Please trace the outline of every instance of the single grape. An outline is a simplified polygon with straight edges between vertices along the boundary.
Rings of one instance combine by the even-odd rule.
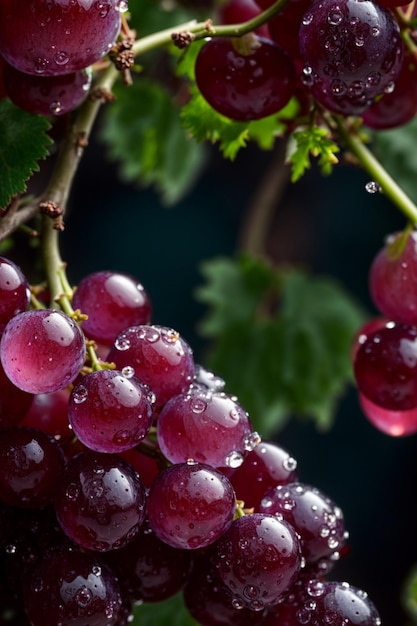
[[[278,112],[286,105],[295,92],[295,70],[290,56],[280,47],[269,39],[250,34],[249,38],[237,39],[216,37],[210,40],[199,50],[195,65],[195,77],[198,88],[205,99],[218,113],[237,121],[248,121],[262,118]]]
[[[417,328],[401,324],[389,323],[382,328],[368,335],[357,351],[354,363],[354,373],[359,391],[373,403],[385,409],[396,411],[405,411],[417,408]]]
[[[38,0],[32,3],[25,0],[3,0],[0,4],[0,53],[9,64],[22,72],[47,76],[68,74],[88,67],[103,57],[114,43],[120,30],[120,0]]]
[[[178,332],[171,328],[155,325],[140,325],[127,328],[118,335],[107,357],[107,361],[114,362],[117,368],[121,370],[126,367],[132,368],[135,376],[148,385],[156,397],[155,406],[158,410],[172,397],[188,389],[194,377],[195,369],[191,348]]]
[[[44,393],[50,393],[62,389],[75,380],[83,367],[86,353],[84,337],[78,325],[67,315],[59,311],[46,309],[38,309],[20,313],[11,319],[6,326],[1,339],[0,352],[1,361],[5,372],[14,385],[23,390],[33,394]]]
[[[386,239],[385,243],[374,258],[369,271],[369,288],[371,297],[378,310],[386,317],[396,322],[411,325],[417,325],[417,231],[404,230],[405,231],[392,234]]]
[[[260,611],[279,602],[294,581],[300,571],[301,563],[300,543],[296,532],[290,525],[274,516],[260,513],[254,513],[236,519],[225,534],[211,547],[210,560],[219,578],[232,592],[235,607],[247,607],[255,611]]]
[[[19,313],[27,310],[30,302],[30,291],[28,282],[21,270],[18,266],[8,259],[0,256],[0,334],[3,332],[6,325],[13,317]]]
[[[223,24],[239,24],[255,17],[261,12],[259,5],[253,0],[228,0],[219,6],[219,22]],[[268,38],[269,34],[268,24],[264,24],[253,31],[260,36]]]
[[[69,461],[58,485],[55,500],[57,518],[64,531],[74,542],[87,549],[102,552],[120,548],[132,541],[137,534],[145,517],[146,495],[144,486],[134,468],[118,455],[89,452],[79,453]]]
[[[130,597],[136,602],[142,601],[147,602],[159,602],[172,596],[182,589],[189,577],[193,553],[189,550],[176,549],[161,541],[152,530],[147,520],[145,520],[136,538],[124,548],[109,553],[108,558],[124,588],[128,591]]]
[[[2,431],[0,439],[0,500],[12,506],[25,507],[41,507],[51,502],[54,496],[57,483],[64,467],[64,459],[62,451],[57,441],[50,435],[34,429],[16,426]]]
[[[55,549],[47,553],[26,584],[24,604],[31,626],[91,626],[116,626],[122,601],[120,588],[115,574],[93,553],[81,553],[76,550]]]
[[[340,508],[329,498],[315,487],[299,482],[295,482],[267,489],[259,507],[259,512],[276,515],[285,520],[294,528],[300,538],[302,553],[307,563],[313,563],[323,558],[338,556],[341,549],[345,545],[346,535],[343,515]]]
[[[106,345],[112,345],[117,335],[128,327],[149,323],[152,311],[150,299],[142,284],[133,276],[110,271],[100,271],[85,276],[80,282],[74,294],[72,302],[74,309],[79,309],[89,317],[82,324],[83,330],[88,337]]]
[[[399,411],[386,409],[372,402],[362,394],[359,394],[359,403],[364,414],[372,425],[382,432],[390,436],[397,437],[412,435],[417,432],[417,407],[413,409]]]
[[[158,417],[157,426],[158,443],[164,456],[173,463],[183,463],[190,459],[217,467],[238,467],[243,461],[246,453],[255,447],[259,441],[259,435],[253,431],[247,412],[231,397],[222,392],[212,392],[193,387],[186,393],[180,394],[170,400],[164,407]]]
[[[396,128],[405,125],[415,117],[417,113],[417,74],[414,58],[410,55],[405,55],[400,72],[395,82],[395,88],[378,99],[363,113],[362,118],[365,125],[375,130]]]
[[[151,527],[160,540],[175,548],[186,549],[192,549],[203,548],[217,540],[227,529],[232,523],[236,505],[235,493],[229,480],[222,473],[207,465],[194,462],[174,464],[162,472],[152,483],[148,496],[148,504],[147,513]]]
[[[91,72],[87,69],[77,71],[69,74],[53,76],[33,75],[24,73],[7,64],[4,70],[4,80],[10,100],[17,106],[29,112],[46,116],[52,115],[57,116],[64,115],[78,107],[86,99],[91,82]]]
[[[305,64],[302,76],[304,83],[311,88],[313,94],[318,101],[331,110],[345,115],[361,113],[371,104],[374,98],[392,89],[401,68],[403,57],[403,47],[398,24],[390,11],[369,0],[314,0],[302,19],[299,35],[300,41],[300,51]]]
[[[146,436],[152,424],[153,415],[151,397],[148,387],[143,384],[135,377],[127,377],[123,372],[116,370],[99,370],[83,377],[73,388],[68,405],[68,419],[75,434],[84,445],[93,450],[100,452],[119,452],[133,448]]]
[[[266,489],[298,480],[297,461],[283,448],[272,442],[262,442],[247,454],[242,464],[238,468],[230,470],[227,474],[235,490],[238,499],[243,500],[246,508],[253,508],[257,511]]]

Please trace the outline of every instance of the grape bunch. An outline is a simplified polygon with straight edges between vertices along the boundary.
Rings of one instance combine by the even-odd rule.
[[[152,323],[152,302],[136,277],[109,271],[91,273],[79,283],[71,299],[72,312],[43,307],[39,298],[30,296],[29,283],[18,266],[3,256],[0,260],[1,375],[0,380],[0,609],[8,624],[37,626],[122,626],[130,623],[134,604],[159,602],[181,593],[186,610],[200,626],[300,626],[305,623],[314,626],[380,626],[378,611],[364,592],[347,583],[330,580],[328,576],[337,560],[346,552],[348,537],[341,508],[319,489],[300,480],[296,459],[275,442],[262,441],[237,398],[225,392],[225,381],[195,362],[191,347],[176,330]]]
[[[414,16],[405,16],[406,4],[401,0],[292,0],[260,30],[241,38],[213,38],[204,45],[198,54],[195,66],[196,83],[201,93],[214,109],[225,116],[238,121],[259,119],[280,112],[294,95],[299,102],[301,118],[312,108],[346,116],[359,116],[368,127],[376,129],[385,129],[403,125],[417,114],[417,77],[414,57],[403,45],[397,15],[404,15],[404,22]],[[227,23],[243,22],[272,6],[273,0],[229,0],[219,16]]]
[[[364,413],[374,425],[384,433],[394,436],[412,435],[417,431],[417,303],[416,294],[417,272],[417,232],[412,228],[407,227],[404,231],[391,234],[372,262],[369,273],[369,287],[372,300],[381,316],[373,318],[358,332],[352,356],[360,403]]]
[[[5,0],[0,3],[0,47],[2,79],[5,91],[15,105],[30,112],[48,116],[64,115],[77,107],[87,96],[91,83],[91,66],[107,54],[117,38],[121,27],[121,12],[127,10],[127,0],[39,0],[35,2]]]

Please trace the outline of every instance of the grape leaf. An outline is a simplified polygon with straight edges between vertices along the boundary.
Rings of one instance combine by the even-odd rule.
[[[34,172],[39,171],[38,161],[46,157],[52,141],[46,133],[50,128],[50,124],[46,118],[28,113],[15,106],[7,99],[2,99],[0,103],[0,207],[5,209],[13,195],[26,192],[26,182]]]
[[[337,163],[339,159],[334,155],[340,150],[337,145],[329,136],[329,131],[324,128],[313,126],[305,129],[295,130],[288,145],[287,162],[292,164],[292,182],[299,180],[306,170],[311,167],[310,156],[318,158],[318,163],[321,169],[322,175],[330,175],[333,165]]]
[[[146,603],[134,608],[134,620],[130,626],[199,626],[191,617],[185,607],[181,593],[180,593],[164,601],[155,603]]]
[[[207,282],[197,290],[196,297],[210,308],[200,327],[200,333],[213,341],[207,357],[207,365],[227,381],[229,393],[235,394],[249,413],[255,428],[266,437],[279,429],[291,415],[314,419],[317,427],[324,431],[331,426],[337,401],[352,378],[350,347],[353,336],[364,320],[364,315],[338,284],[327,277],[311,276],[299,270],[283,270],[269,266],[262,261],[243,256],[236,260],[220,258],[204,263],[201,270]]]
[[[135,182],[143,186],[154,185],[162,197],[163,202],[169,205],[178,201],[188,190],[195,180],[201,169],[204,161],[204,152],[201,146],[188,139],[181,125],[178,111],[175,107],[171,95],[164,87],[153,81],[138,77],[130,87],[119,85],[115,87],[116,101],[107,109],[101,131],[101,137],[107,144],[110,157],[119,162],[121,178],[128,182]]]

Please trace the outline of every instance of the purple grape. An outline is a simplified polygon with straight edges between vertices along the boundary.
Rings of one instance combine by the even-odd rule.
[[[33,429],[16,426],[1,432],[0,443],[0,500],[12,506],[25,507],[40,507],[44,506],[52,501],[58,481],[64,467],[64,459],[62,450],[56,440],[50,435]]]
[[[237,498],[244,501],[245,508],[254,508],[258,511],[259,505],[266,490],[281,484],[297,481],[298,476],[296,460],[283,448],[272,442],[262,442],[249,452],[241,465],[227,474],[236,492]]]
[[[30,302],[30,291],[28,282],[22,272],[20,268],[11,261],[3,257],[0,257],[0,334],[2,333],[7,323],[17,314],[27,310]]]
[[[161,472],[152,484],[148,496],[148,516],[151,527],[155,533],[160,539],[173,547],[183,549],[192,549],[203,548],[217,540],[227,529],[232,523],[236,505],[235,493],[230,482],[222,473],[207,465],[194,462],[187,462],[173,465]]]
[[[233,605],[237,608],[247,607],[255,611],[260,611],[279,602],[284,596],[300,571],[301,563],[300,542],[294,529],[288,524],[271,515],[255,513],[236,519],[225,534],[211,547],[210,560],[219,578],[233,594]]]
[[[347,115],[362,112],[370,105],[375,97],[392,88],[401,68],[403,57],[403,47],[398,24],[390,11],[369,0],[315,0],[304,14],[299,33],[301,55],[305,63],[302,80],[310,87],[316,99],[330,110]]]
[[[266,491],[259,507],[260,512],[275,515],[289,523],[295,530],[300,537],[302,553],[308,563],[313,563],[323,558],[338,556],[341,549],[345,543],[346,537],[343,514],[340,508],[329,498],[315,487],[298,482],[284,484]]]
[[[1,360],[5,373],[18,388],[33,394],[44,393],[50,393],[62,389],[75,380],[84,365],[86,351],[84,337],[78,325],[67,315],[59,311],[45,309],[22,312],[11,319],[8,323],[1,338],[0,351]]]
[[[150,299],[143,286],[134,276],[108,271],[101,271],[90,274],[83,278],[75,291],[72,302],[74,309],[80,309],[84,314],[88,315],[88,319],[84,321],[82,326],[83,330],[88,337],[106,345],[111,345],[118,334],[128,327],[149,323],[152,311]]]
[[[34,396],[30,407],[20,425],[35,428],[52,435],[57,439],[64,439],[73,438],[73,433],[69,425],[68,418],[68,402],[70,393],[68,388],[47,394],[38,394]]]
[[[411,325],[417,325],[417,231],[405,232],[396,233],[389,236],[384,245],[379,251],[372,262],[369,273],[369,287],[371,297],[375,305],[384,316],[396,322]]]
[[[107,54],[111,46],[115,41],[120,29],[120,0],[37,0],[36,4],[23,0],[3,0],[0,4],[0,53],[8,63],[17,69],[28,74],[37,74],[45,76],[68,74],[88,67]]]
[[[25,74],[7,64],[4,70],[4,80],[10,100],[18,107],[29,112],[46,116],[52,115],[57,116],[64,115],[79,106],[86,99],[91,82],[91,72],[87,70],[81,70],[68,74],[56,76],[48,76]]]
[[[93,450],[100,452],[121,452],[135,447],[147,434],[152,424],[153,414],[151,400],[153,399],[147,387],[134,377],[128,377],[118,370],[101,370],[84,376],[73,388],[68,405],[68,418],[74,433],[84,445]]]
[[[399,437],[411,435],[417,433],[417,407],[407,410],[397,411],[384,408],[372,402],[362,394],[359,394],[359,404],[365,416],[374,427],[386,434],[393,437]]]
[[[359,391],[373,403],[385,409],[396,411],[407,411],[417,408],[417,328],[401,324],[389,323],[383,327],[367,335],[357,351],[354,361],[354,373]]]
[[[26,586],[25,595],[25,609],[32,626],[104,626],[116,626],[122,603],[121,591],[115,574],[94,554],[81,553],[75,550],[50,550],[36,568]]]
[[[161,541],[152,530],[146,519],[136,538],[124,548],[108,554],[111,564],[117,572],[123,587],[134,601],[158,602],[168,598],[180,591],[189,577],[193,553],[189,550],[176,549]]]
[[[295,92],[295,70],[291,59],[287,52],[271,40],[251,34],[251,39],[241,40],[219,37],[211,39],[199,51],[195,65],[195,76],[197,85],[204,98],[220,114],[237,121],[248,121],[262,118],[278,112],[286,105]]]
[[[141,325],[128,328],[118,335],[107,357],[107,361],[114,362],[117,368],[121,370],[126,367],[133,368],[134,375],[149,386],[156,396],[155,407],[159,409],[172,397],[188,389],[194,377],[195,369],[191,348],[178,332],[170,328],[156,325]]]
[[[16,387],[5,374],[2,364],[0,363],[0,429],[7,428],[18,424],[22,421],[32,405],[34,396]]]
[[[157,425],[158,443],[165,457],[173,463],[183,463],[190,459],[199,462],[206,463],[214,467],[237,467],[243,462],[245,454],[259,442],[259,435],[252,431],[251,425],[247,412],[231,397],[222,392],[214,393],[193,387],[187,393],[178,395],[169,401],[162,410],[158,418]]]
[[[57,489],[55,503],[57,518],[65,533],[76,543],[88,549],[102,552],[120,548],[132,541],[137,534],[145,518],[146,493],[139,476],[132,466],[117,455],[96,453],[88,451],[77,455],[68,462]]]

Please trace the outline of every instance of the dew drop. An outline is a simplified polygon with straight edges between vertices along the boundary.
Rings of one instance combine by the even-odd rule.
[[[124,335],[120,335],[120,336],[116,338],[114,345],[117,350],[121,351],[125,351],[129,349],[131,345],[130,340]]]
[[[127,378],[131,378],[134,376],[135,372],[134,368],[131,366],[126,366],[121,369],[123,376]]]
[[[88,391],[86,387],[82,385],[79,385],[79,386],[75,388],[72,396],[73,400],[76,404],[80,404],[87,400],[88,395]]]
[[[236,468],[243,464],[244,458],[244,456],[238,451],[231,451],[225,458],[225,463],[228,467],[232,468]]]
[[[39,74],[43,74],[46,70],[49,64],[48,60],[44,58],[40,57],[39,57],[34,60],[34,68],[36,73]]]
[[[240,610],[244,608],[245,606],[245,602],[240,598],[236,598],[236,597],[232,599],[231,603],[234,608],[238,610]]]
[[[294,471],[297,467],[297,463],[296,459],[290,456],[288,456],[283,460],[282,464],[284,468],[286,471],[290,472]]]
[[[58,65],[60,66],[65,65],[69,62],[70,57],[68,53],[64,51],[59,51],[57,52],[56,52],[53,58],[54,62]]]
[[[97,576],[97,577],[101,576],[102,571],[100,566],[96,565],[95,564],[92,568],[92,571],[93,575]]]
[[[302,22],[303,25],[306,26],[310,25],[312,22],[314,17],[313,13],[309,12],[306,12],[303,17]]]
[[[203,399],[199,398],[194,398],[191,400],[190,407],[192,412],[196,414],[200,414],[204,412],[207,408],[207,404]]]
[[[299,609],[296,613],[296,617],[299,624],[304,625],[309,624],[309,623],[311,619],[311,613],[308,609],[303,607]]]
[[[390,81],[386,87],[385,86],[384,93],[389,94],[393,92],[395,88],[395,84],[394,81]]]
[[[242,440],[242,444],[244,449],[249,452],[254,450],[261,442],[261,438],[258,432],[255,431],[251,433],[244,436]]]
[[[50,104],[49,108],[52,115],[58,115],[61,113],[62,109],[62,107],[61,102],[57,101],[55,101]]]
[[[334,95],[341,95],[345,94],[347,90],[347,86],[345,82],[342,80],[334,79],[331,83],[330,87],[331,91]]]
[[[113,437],[113,441],[116,445],[120,446],[125,445],[130,442],[131,437],[131,433],[127,430],[118,430]]]
[[[121,13],[125,13],[128,9],[128,4],[127,0],[116,0],[115,7],[115,9]]]
[[[9,544],[5,546],[5,550],[7,554],[11,555],[16,553],[17,552],[17,548],[16,545],[12,544]]]
[[[79,490],[77,485],[74,483],[70,483],[67,487],[65,494],[68,500],[72,500],[72,501],[76,500],[79,494]]]
[[[326,525],[322,525],[319,530],[319,533],[320,537],[325,538],[329,536],[330,532],[330,530],[328,526]]]
[[[150,343],[154,343],[158,341],[160,337],[160,335],[159,330],[153,327],[142,327],[138,335],[140,339],[144,339],[146,341]]]
[[[307,593],[312,597],[319,597],[323,595],[325,591],[325,589],[324,585],[321,581],[317,580],[310,580],[307,585],[306,590],[307,588]]]
[[[372,181],[368,181],[365,186],[365,190],[369,193],[373,194],[377,193],[381,191],[381,187],[378,182]]]
[[[75,600],[77,604],[81,607],[86,607],[91,601],[93,597],[93,595],[91,591],[84,585],[76,592],[75,596]]]
[[[335,9],[331,11],[330,11],[327,18],[328,23],[333,26],[338,26],[343,20],[343,15],[340,10]]]

